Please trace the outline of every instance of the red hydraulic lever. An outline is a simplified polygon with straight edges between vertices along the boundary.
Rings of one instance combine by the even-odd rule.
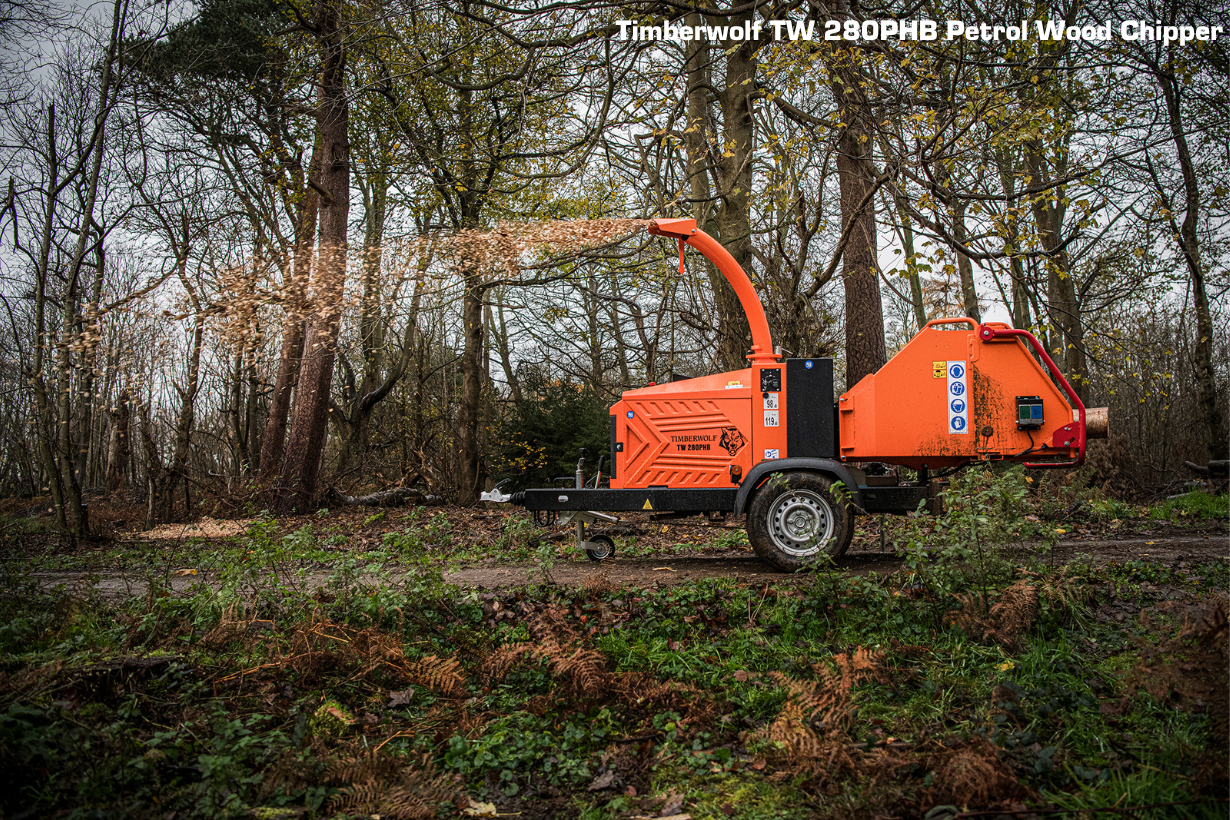
[[[747,358],[754,364],[774,364],[781,358],[774,351],[766,315],[764,309],[748,276],[724,247],[702,230],[697,229],[695,219],[657,219],[651,221],[648,231],[651,235],[678,238],[681,244],[685,243],[694,247],[713,263],[731,285],[748,319],[752,338],[752,349]]]

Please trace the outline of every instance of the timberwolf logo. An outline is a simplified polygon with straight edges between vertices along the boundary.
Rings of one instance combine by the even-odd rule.
[[[719,446],[723,447],[733,458],[742,448],[745,444],[746,440],[737,427],[722,427]]]

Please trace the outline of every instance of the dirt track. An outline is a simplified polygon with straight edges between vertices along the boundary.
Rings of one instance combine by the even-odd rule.
[[[748,551],[664,557],[613,558],[598,564],[576,556],[559,559],[550,572],[550,579],[557,584],[577,586],[604,574],[610,583],[629,586],[670,585],[706,578],[727,577],[752,583],[793,584],[808,576],[777,572]],[[1230,558],[1230,538],[1215,534],[1183,536],[1062,541],[1045,560],[1060,563],[1085,558],[1099,564],[1115,561],[1145,560],[1180,569]],[[32,575],[44,586],[91,584],[107,599],[115,600],[146,593],[148,573],[140,571],[79,571],[37,572]],[[517,586],[542,577],[532,564],[511,565],[468,565],[445,573],[445,580],[463,587],[486,589]],[[901,560],[888,553],[862,551],[849,553],[836,562],[836,568],[851,573],[893,573],[901,567]],[[172,575],[168,580],[174,595],[188,594],[198,583],[217,589],[219,581],[216,573],[204,572],[197,575]],[[330,576],[326,570],[311,569],[303,579],[290,581],[311,590],[324,586]],[[390,580],[394,583],[406,576],[406,569],[390,566]],[[1032,548],[1029,544],[1019,547],[1022,557]]]
[[[551,572],[552,581],[566,585],[578,585],[602,573],[613,583],[641,586],[657,583],[669,585],[702,578],[727,577],[756,582],[790,583],[797,577],[775,570],[749,552],[733,552],[720,555],[652,558],[615,558],[597,564],[582,557],[558,561]],[[1230,557],[1230,538],[1208,535],[1196,537],[1138,538],[1110,540],[1074,540],[1061,543],[1047,559],[1062,563],[1086,556],[1096,563],[1132,560],[1146,560],[1182,568]],[[529,565],[494,567],[465,567],[446,575],[447,580],[468,587],[497,588],[525,583]],[[885,574],[897,571],[903,561],[889,553],[862,551],[849,553],[836,562],[837,569],[856,574],[875,572]],[[1022,556],[1032,548],[1029,544],[1020,547]]]

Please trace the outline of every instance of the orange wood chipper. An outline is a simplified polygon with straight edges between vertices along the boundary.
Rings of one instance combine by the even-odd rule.
[[[586,486],[583,452],[573,487],[484,493],[485,501],[511,501],[557,523],[575,523],[579,545],[596,561],[614,554],[613,540],[595,529],[618,519],[609,512],[644,510],[660,515],[745,514],[749,540],[760,557],[783,571],[805,567],[822,554],[840,556],[851,542],[855,513],[903,513],[938,504],[939,475],[978,461],[1019,461],[1035,467],[1070,467],[1083,463],[1089,433],[1105,432],[1105,410],[1089,411],[1034,336],[1006,325],[963,318],[933,320],[875,374],[867,376],[834,401],[833,362],[828,358],[784,358],[773,347],[765,312],[747,275],[728,252],[690,219],[661,219],[650,222],[649,233],[678,240],[681,266],[685,245],[702,252],[730,282],[750,322],[752,342],[747,369],[631,389],[611,408],[609,488],[597,477]],[[913,468],[918,478],[904,482],[888,464]]]

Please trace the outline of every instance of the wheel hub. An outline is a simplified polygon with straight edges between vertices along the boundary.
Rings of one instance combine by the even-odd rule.
[[[834,518],[829,502],[819,494],[809,490],[795,490],[783,494],[774,502],[769,511],[769,533],[776,546],[785,552],[796,557],[813,555],[823,550],[832,537],[834,528]]]

